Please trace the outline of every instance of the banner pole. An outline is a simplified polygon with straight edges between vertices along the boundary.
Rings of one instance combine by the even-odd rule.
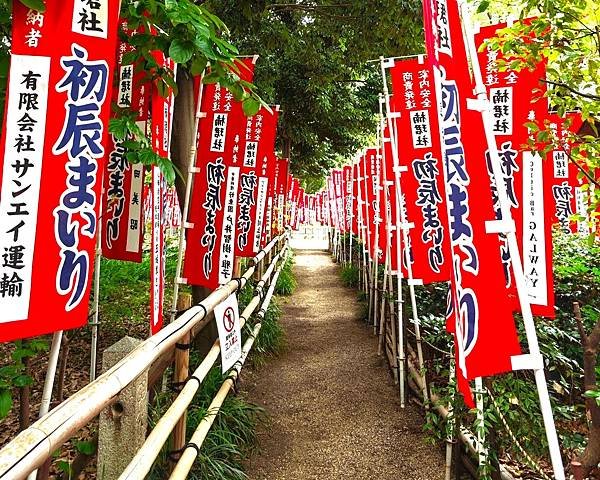
[[[399,209],[399,234],[401,233],[404,247],[402,251],[402,256],[407,270],[409,294],[411,303],[412,317],[414,325],[418,360],[420,372],[423,377],[423,398],[425,405],[428,405],[429,400],[422,345],[422,340],[420,330],[420,320],[418,314],[418,309],[416,300],[415,287],[416,282],[413,276],[412,265],[410,257],[410,236],[409,231],[414,225],[410,223],[406,217],[406,207],[401,185],[401,171],[399,158],[398,141],[398,134],[395,122],[392,121],[387,78],[385,73],[386,63],[385,59],[381,59],[381,63],[384,88],[387,92],[384,99],[386,107],[388,127],[389,129],[392,154],[396,175],[396,191],[397,205]]]
[[[95,259],[94,282],[93,286],[94,304],[93,302],[94,309],[93,320],[89,324],[92,330],[91,335],[90,370],[90,382],[92,382],[96,379],[98,335],[100,322],[99,313],[100,276],[101,268],[102,246],[102,223],[101,219],[103,214],[102,209],[102,202],[100,202],[100,212],[97,231]]]
[[[450,396],[448,406],[446,447],[445,470],[445,480],[451,480],[452,475],[451,474],[453,446],[454,443],[456,422],[454,415],[454,404],[456,392],[455,359],[454,361],[454,345],[451,343],[450,350],[450,361],[449,376]]]
[[[182,281],[181,274],[183,263],[183,258],[185,238],[185,230],[188,224],[189,207],[193,183],[194,175],[196,172],[195,167],[197,156],[197,138],[200,119],[204,116],[201,111],[201,103],[203,92],[203,82],[204,72],[201,76],[198,92],[195,117],[194,128],[193,132],[194,136],[189,155],[190,162],[188,172],[181,225],[178,244],[178,253],[172,302],[170,316],[170,322],[174,321],[177,313],[177,301],[179,293],[179,286]]]
[[[389,115],[387,115],[387,121],[390,137],[392,154],[394,163],[394,170],[395,174],[394,179],[396,191],[396,212],[395,218],[397,233],[396,237],[397,255],[397,300],[398,322],[398,340],[400,384],[401,407],[405,407],[405,355],[404,334],[402,284],[402,247],[406,248],[406,243],[402,246],[400,242],[400,231],[403,226],[401,215],[402,199],[400,184],[400,173],[398,155],[395,139],[395,132]],[[386,112],[390,112],[389,93],[384,61],[384,57],[380,57],[380,63],[383,85],[383,98],[385,102]]]
[[[511,260],[511,264],[519,299],[529,351],[529,355],[523,355],[518,358],[513,357],[513,369],[516,363],[519,368],[533,369],[547,438],[549,446],[549,451],[555,480],[565,480],[565,474],[545,376],[543,358],[540,352],[537,335],[530,304],[528,300],[526,283],[519,249],[516,236],[514,220],[512,216],[504,182],[498,180],[496,187],[501,216],[499,220],[504,225],[503,232],[507,240]],[[495,137],[492,130],[493,120],[491,111],[477,56],[477,51],[467,4],[462,0],[457,0],[467,52],[471,65],[475,82],[475,91],[477,99],[472,106],[482,114],[484,129],[489,151],[494,178],[502,178],[502,171]]]
[[[485,442],[486,437],[484,424],[485,420],[484,411],[484,400],[483,395],[484,391],[483,386],[483,382],[481,377],[477,377],[475,380],[475,394],[477,414],[477,433],[478,443],[477,448],[479,469],[481,473],[483,467],[488,463],[488,454]]]
[[[63,330],[54,332],[49,357],[47,371],[44,384],[41,403],[38,417],[41,418],[49,412],[56,373],[63,336]],[[28,475],[27,480],[36,480],[38,470],[36,469]]]

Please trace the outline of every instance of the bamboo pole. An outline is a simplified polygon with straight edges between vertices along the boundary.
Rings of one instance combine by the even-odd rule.
[[[539,400],[554,474],[556,480],[565,480],[564,468],[544,371],[543,357],[540,352],[536,330],[527,293],[527,288],[520,251],[518,244],[505,183],[497,180],[496,185],[501,221],[507,227],[502,229],[506,237],[511,259],[511,264],[519,299],[521,312],[530,354],[522,359],[529,369],[534,371]],[[493,130],[493,113],[491,109],[478,60],[472,26],[467,3],[463,0],[458,0],[458,5],[465,43],[467,56],[470,62],[474,79],[475,91],[483,121],[485,135],[489,151],[494,178],[502,179],[502,168],[497,145]]]
[[[478,454],[478,440],[474,434],[461,425],[458,431],[458,436],[470,453],[477,456]],[[423,378],[416,368],[412,364],[411,362],[408,362],[408,371],[416,386],[415,393],[419,394],[422,390],[423,386]],[[435,394],[431,394],[431,403],[434,409],[443,419],[447,419],[449,414],[448,409],[441,404],[441,399]],[[504,465],[500,465],[500,471],[502,480],[516,480],[508,471]],[[416,361],[416,353],[411,348],[411,352]]]
[[[90,325],[92,330],[91,335],[90,368],[90,382],[95,380],[96,376],[97,360],[98,330],[99,332],[99,306],[100,284],[101,261],[102,255],[102,244],[101,240],[102,234],[102,221],[97,221],[97,232],[95,258],[94,280],[93,289],[94,302],[93,300],[94,310],[93,319]],[[100,214],[100,220],[102,217],[102,202],[99,202]]]
[[[183,338],[181,342],[181,347],[176,347],[175,358],[175,365],[173,378],[175,382],[183,382],[187,380],[189,373],[190,348],[192,339],[190,331]],[[173,429],[173,450],[181,449],[185,443],[187,413],[186,409]],[[188,294],[184,295],[180,293],[176,306],[178,311],[183,311],[192,307],[192,297]]]
[[[406,208],[404,196],[402,192],[401,175],[401,170],[399,158],[398,133],[396,123],[392,121],[391,110],[389,99],[389,93],[385,69],[386,65],[382,57],[381,65],[388,125],[392,147],[392,153],[396,174],[396,192],[397,206],[399,209],[399,234],[402,233],[403,249],[403,257],[407,272],[409,293],[411,304],[412,317],[415,328],[415,333],[418,357],[420,368],[424,371],[425,367],[422,346],[422,340],[420,330],[420,322],[417,305],[415,291],[415,286],[416,282],[413,275],[412,264],[410,257],[410,239],[409,230],[412,226],[406,216]],[[428,404],[428,393],[426,381],[424,387],[422,394],[425,404]],[[424,61],[423,56],[419,56],[420,61]]]
[[[62,341],[63,331],[58,331],[53,334],[53,338],[49,355],[47,371],[44,384],[41,403],[39,411],[39,418],[42,418],[49,412],[51,403],[52,395],[56,373]],[[37,470],[35,470],[28,475],[28,480],[35,480],[37,477]]]
[[[446,458],[445,459],[445,480],[451,480],[453,447],[454,439],[454,433],[456,425],[456,421],[454,415],[454,404],[456,392],[456,387],[454,353],[453,345],[451,345],[450,350],[449,384],[451,389],[450,393],[450,397],[447,409],[448,413],[447,418]]]
[[[201,447],[226,397],[235,384],[235,382],[239,376],[242,368],[256,338],[261,330],[262,323],[258,322],[255,326],[251,334],[245,343],[242,352],[242,357],[233,368],[229,378],[225,380],[210,405],[207,411],[207,415],[203,418],[190,440],[189,445],[183,452],[169,479],[172,480],[179,480],[186,479],[188,474],[191,469]],[[272,297],[281,266],[274,276],[272,284],[262,304],[259,313],[260,320],[264,319],[264,315]]]
[[[402,228],[401,209],[401,201],[400,172],[395,130],[388,113],[387,119],[390,136],[392,155],[393,156],[395,177],[394,178],[396,193],[395,197],[396,201],[395,219],[397,232],[396,239],[398,269],[396,273],[397,283],[396,293],[397,299],[398,342],[399,384],[401,407],[404,408],[405,404],[405,365],[406,361],[404,339],[403,299],[402,296],[402,246],[400,240],[400,229]],[[390,113],[389,92],[384,62],[383,57],[380,57],[380,63],[383,85],[383,96],[386,107],[386,112]]]
[[[255,271],[252,265],[239,280],[233,280],[219,287],[200,303],[190,309],[155,335],[141,343],[136,349],[110,369],[18,435],[0,450],[0,479],[17,478],[25,477],[36,468],[79,429],[84,426],[115,400],[120,391],[151,366],[154,362],[171,349],[193,328],[202,323],[208,314],[220,303],[239,288],[243,287]],[[253,259],[254,262],[263,258],[268,248],[273,248],[276,242],[275,238],[270,244]]]
[[[219,357],[220,351],[220,342],[217,338],[204,359],[191,376],[196,381],[188,381],[171,405],[155,426],[124,472],[120,475],[119,480],[128,480],[143,479],[150,471],[169,435],[177,426],[187,410],[201,384]],[[255,288],[255,295],[240,316],[240,327],[243,327],[259,305],[261,296]],[[272,292],[282,266],[281,264],[273,279],[273,288],[268,290]],[[179,450],[185,446],[185,436],[182,445],[174,445],[172,450]]]

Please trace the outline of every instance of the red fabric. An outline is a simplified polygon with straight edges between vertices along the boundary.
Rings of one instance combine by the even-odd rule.
[[[184,276],[189,284],[202,286],[213,289],[231,279],[233,271],[236,230],[236,210],[240,168],[243,160],[242,139],[245,138],[246,121],[241,102],[235,101],[231,93],[217,84],[210,84],[205,86],[202,102],[202,110],[207,116],[199,121],[199,129],[198,152],[196,166],[200,171],[194,175],[194,186],[190,204],[189,221],[193,226],[186,231],[186,254],[184,266]],[[252,81],[254,68],[254,58],[244,58],[239,72],[245,81]]]
[[[451,261],[442,164],[433,70],[426,62],[424,57],[396,61],[394,67],[390,70],[394,95],[394,110],[401,115],[394,121],[398,150],[399,164],[407,170],[400,173],[400,182],[406,208],[406,221],[415,225],[409,232],[410,244],[410,258],[413,278],[422,280],[424,284],[449,280]],[[408,276],[404,260],[403,265],[404,276]]]
[[[495,218],[490,181],[485,162],[486,144],[481,113],[467,108],[467,99],[474,96],[458,9],[457,0],[424,0],[425,28],[432,30],[427,33],[427,50],[432,63],[439,66],[435,70],[437,94],[441,101],[439,116],[442,154],[445,159],[444,174],[448,219],[451,235],[451,252],[453,260],[452,287],[454,298],[454,324],[452,329],[455,336],[457,348],[457,369],[468,380],[512,370],[511,357],[521,353],[511,308],[506,289],[500,254],[500,241],[498,235],[486,233],[486,222]]]
[[[87,7],[81,0],[66,0],[62,2],[48,2],[46,13],[40,14],[15,1],[12,8],[12,53],[1,145],[3,162],[0,168],[0,222],[3,227],[0,234],[0,342],[8,341],[82,326],[87,322],[89,297],[93,274],[102,180],[108,150],[107,137],[118,23],[118,1],[104,0]],[[93,15],[102,17],[94,24],[80,17],[85,7],[89,18]]]

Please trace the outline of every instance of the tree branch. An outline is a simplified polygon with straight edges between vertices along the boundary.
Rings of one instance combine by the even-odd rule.
[[[593,100],[600,101],[600,96],[585,93],[577,90],[562,82],[557,82],[545,79],[541,79],[542,82],[552,85],[564,88],[573,93],[579,96]]]

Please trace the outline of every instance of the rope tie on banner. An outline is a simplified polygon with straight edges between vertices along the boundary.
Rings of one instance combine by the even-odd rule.
[[[526,451],[510,428],[502,412],[490,390],[486,386],[485,388],[486,392],[491,400],[494,407],[506,431],[509,435],[526,461],[532,469],[536,471],[544,480],[552,480],[543,470],[541,467]]]
[[[178,462],[185,450],[189,448],[193,448],[196,452],[196,456],[200,456],[200,448],[196,443],[189,442],[184,445],[181,449],[170,451],[168,452],[167,456],[169,460],[174,463]]]
[[[179,350],[190,350],[192,345],[190,344],[192,343],[176,343],[175,348]]]

